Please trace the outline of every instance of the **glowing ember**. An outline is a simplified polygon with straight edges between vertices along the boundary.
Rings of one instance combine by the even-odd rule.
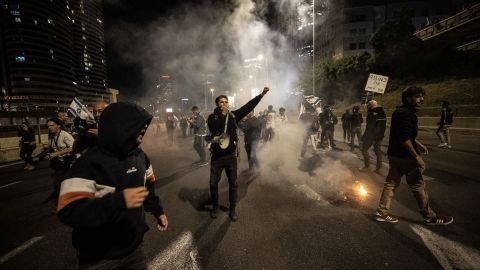
[[[359,187],[358,192],[360,196],[364,197],[368,195],[368,193],[364,186],[363,185],[359,185]]]

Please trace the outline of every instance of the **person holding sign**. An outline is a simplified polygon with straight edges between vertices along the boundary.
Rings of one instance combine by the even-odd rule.
[[[237,123],[250,113],[257,105],[265,94],[269,91],[269,87],[264,87],[263,92],[259,95],[251,100],[239,109],[234,111],[229,111],[229,105],[227,96],[223,95],[218,96],[215,100],[217,106],[212,114],[210,114],[207,120],[207,124],[210,132],[211,141],[210,148],[212,155],[211,159],[210,180],[210,187],[211,199],[213,206],[211,213],[211,218],[217,218],[219,206],[218,185],[221,178],[221,174],[224,168],[229,182],[229,195],[230,207],[229,216],[232,221],[236,221],[238,217],[235,210],[237,198],[237,158],[238,150],[237,143],[238,139],[237,132]]]

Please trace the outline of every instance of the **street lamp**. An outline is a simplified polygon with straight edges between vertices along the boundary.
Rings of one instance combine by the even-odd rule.
[[[211,96],[211,101],[213,105],[214,101],[214,97],[213,99],[214,92],[214,89],[212,88],[210,88]]]

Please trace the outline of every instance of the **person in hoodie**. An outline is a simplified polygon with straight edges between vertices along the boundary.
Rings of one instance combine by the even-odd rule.
[[[327,141],[327,148],[331,151],[332,147],[336,147],[335,143],[334,142],[334,134],[335,126],[338,122],[337,116],[333,113],[329,106],[325,106],[322,113],[319,116],[320,125],[322,126],[322,137],[325,136],[325,140]]]
[[[258,118],[254,116],[254,112],[252,110],[245,119],[241,121],[240,126],[245,135],[244,140],[245,148],[247,155],[249,166],[250,172],[255,173],[259,166],[259,164],[256,153],[257,151],[258,143],[261,137],[261,133],[262,123]]]
[[[443,101],[442,103],[441,116],[440,121],[436,124],[439,126],[436,132],[436,134],[439,138],[441,143],[437,146],[441,148],[444,147],[451,148],[451,141],[450,134],[449,130],[452,124],[453,120],[453,114],[450,107],[449,106],[449,102],[447,101]]]
[[[227,96],[221,95],[215,99],[216,107],[214,111],[207,119],[207,124],[210,132],[210,136],[213,138],[210,149],[212,154],[211,158],[210,181],[210,186],[211,200],[213,205],[211,213],[211,218],[217,218],[219,206],[218,184],[221,178],[222,171],[225,169],[229,184],[229,195],[230,207],[229,216],[232,221],[237,221],[238,217],[236,212],[237,190],[237,156],[238,152],[237,145],[238,138],[237,133],[237,123],[240,121],[257,106],[263,96],[269,91],[269,87],[264,87],[263,92],[259,95],[251,100],[239,109],[234,111],[229,111],[229,105]],[[220,137],[227,138],[223,141],[230,140],[226,147],[217,139]]]
[[[362,149],[361,146],[361,138],[362,134],[361,125],[364,122],[362,114],[359,111],[359,106],[354,106],[352,110],[352,114],[350,118],[351,140],[350,144],[351,148],[351,151],[354,151],[355,145],[355,138],[356,136],[359,144],[359,148]]]
[[[19,128],[18,132],[18,136],[21,138],[19,143],[20,147],[20,157],[25,163],[24,170],[32,170],[35,168],[33,163],[32,154],[36,147],[35,130],[30,125],[28,121],[24,121]]]
[[[100,118],[97,144],[83,155],[74,163],[62,184],[57,208],[58,216],[63,223],[73,228],[72,237],[73,244],[77,251],[80,269],[147,269],[146,259],[141,244],[145,233],[148,229],[145,219],[145,212],[151,213],[156,219],[158,223],[157,227],[161,232],[167,229],[168,221],[159,198],[155,194],[154,184],[155,176],[148,157],[139,147],[152,118],[146,110],[132,103],[118,102],[110,105],[104,110]]]
[[[379,173],[382,167],[382,160],[381,145],[384,135],[386,128],[386,115],[382,107],[374,100],[370,100],[367,104],[368,114],[367,112],[366,127],[364,133],[362,137],[362,153],[364,157],[364,166],[361,170],[370,170],[370,161],[369,150],[373,145],[374,152],[376,156],[376,168],[375,172]]]

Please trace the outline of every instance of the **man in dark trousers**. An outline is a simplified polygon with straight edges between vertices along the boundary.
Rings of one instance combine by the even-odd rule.
[[[428,154],[428,149],[416,139],[418,132],[418,120],[416,113],[424,99],[425,92],[423,88],[414,86],[409,86],[402,93],[402,101],[403,105],[397,108],[392,115],[389,142],[388,153],[390,168],[384,186],[375,218],[379,222],[397,223],[398,219],[389,214],[391,203],[396,189],[399,185],[403,175],[406,175],[406,180],[417,202],[419,211],[427,225],[447,225],[453,222],[453,217],[437,215],[430,207],[425,181],[423,177],[423,173],[425,169],[425,164],[420,154]]]
[[[319,120],[322,127],[322,136],[325,136],[325,139],[327,143],[327,148],[330,150],[334,147],[336,146],[333,139],[335,126],[338,122],[336,115],[335,116],[329,106],[324,106],[323,112],[319,115]]]
[[[259,95],[237,110],[233,111],[229,111],[229,105],[227,96],[223,95],[218,96],[215,100],[217,106],[213,113],[208,117],[207,122],[212,140],[210,149],[212,153],[211,161],[210,180],[210,185],[211,199],[213,206],[211,213],[211,218],[217,218],[219,206],[218,189],[218,184],[221,178],[221,172],[225,169],[229,184],[229,193],[230,209],[229,216],[232,221],[237,221],[238,217],[235,209],[237,198],[237,144],[238,139],[237,134],[237,123],[243,119],[246,115],[254,109],[264,95],[269,91],[269,87],[264,87],[263,92]]]
[[[354,141],[355,143],[355,138],[356,136],[361,150],[361,138],[362,134],[361,125],[363,122],[363,117],[361,113],[359,111],[360,108],[358,106],[354,106],[352,110],[352,114],[350,119],[351,135],[351,140],[350,144],[351,148],[351,151],[354,151],[355,146]]]
[[[370,161],[369,150],[372,145],[377,159],[376,168],[375,172],[379,173],[382,167],[382,161],[381,144],[384,137],[386,126],[386,115],[382,107],[374,100],[370,100],[367,105],[368,111],[366,122],[366,127],[364,133],[362,137],[362,153],[364,157],[364,166],[361,170],[370,170]]]
[[[341,118],[343,131],[343,136],[344,142],[350,142],[351,138],[351,133],[350,122],[351,114],[349,109],[346,109],[345,113],[344,114],[343,113]]]
[[[132,103],[118,102],[110,105],[105,109],[100,119],[98,134],[98,143],[78,159],[73,165],[61,185],[58,207],[58,216],[63,223],[73,228],[72,241],[77,253],[81,269],[147,269],[146,258],[141,244],[145,233],[148,229],[145,219],[145,212],[151,213],[157,221],[158,230],[163,231],[167,229],[168,221],[160,201],[155,194],[155,176],[148,157],[139,147],[141,143],[152,117],[146,110]]]
[[[253,174],[257,170],[259,165],[258,160],[256,154],[258,143],[261,137],[262,122],[258,118],[254,116],[254,112],[252,110],[242,122],[241,120],[240,126],[245,135],[244,138],[245,149],[246,151],[249,165],[249,169]]]
[[[200,158],[198,164],[201,166],[207,165],[208,163],[206,159],[205,147],[206,125],[205,119],[201,113],[199,107],[193,105],[192,109],[193,117],[186,119],[190,124],[191,129],[193,130],[194,138],[194,148],[197,152]]]
[[[436,133],[439,138],[441,143],[437,146],[442,148],[443,147],[451,148],[451,141],[449,129],[453,122],[453,112],[452,114],[451,109],[449,106],[449,102],[447,101],[443,101],[442,104],[441,116],[440,121],[436,124],[439,126],[436,132]]]

